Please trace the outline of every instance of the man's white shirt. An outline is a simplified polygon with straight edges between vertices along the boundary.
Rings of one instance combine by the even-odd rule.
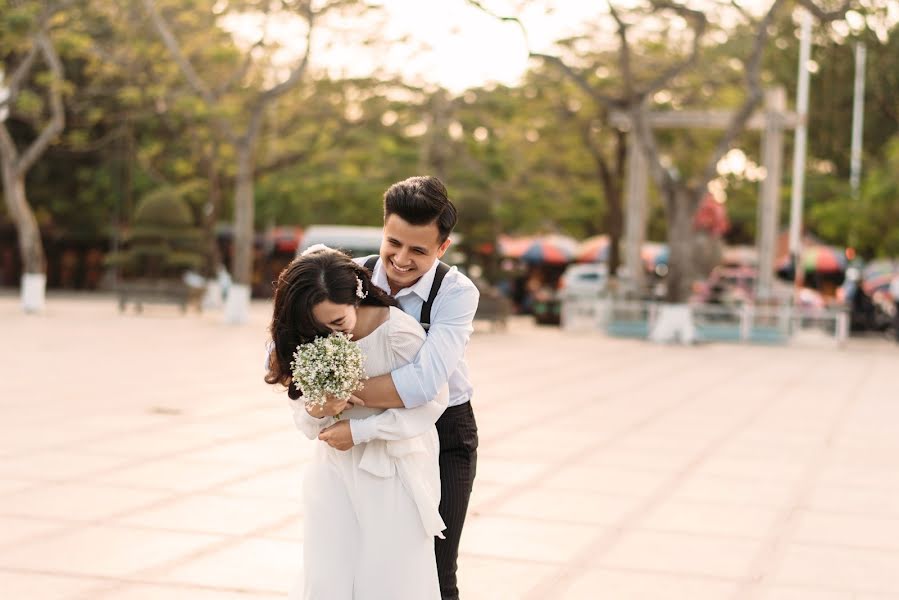
[[[407,408],[423,405],[436,397],[442,387],[448,383],[449,389],[449,406],[461,405],[471,399],[473,389],[464,355],[473,330],[472,322],[478,305],[479,293],[475,285],[454,266],[447,273],[431,308],[430,327],[426,341],[413,362],[392,372],[392,379],[400,397]],[[402,289],[394,296],[403,311],[419,320],[422,308],[430,293],[439,261],[435,261],[430,270],[423,275],[415,285]],[[385,270],[380,257],[373,270],[372,282],[389,294],[390,289]],[[364,264],[370,257],[353,259],[359,264]]]

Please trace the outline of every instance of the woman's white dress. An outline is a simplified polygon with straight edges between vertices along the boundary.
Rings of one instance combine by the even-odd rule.
[[[340,419],[350,419],[355,446],[347,451],[337,451],[316,438],[321,430],[336,422],[333,418],[314,419],[306,411],[302,401],[290,401],[297,427],[317,444],[313,459],[306,467],[304,481],[304,565],[302,597],[297,588],[290,597],[312,600],[440,600],[433,538],[446,528],[438,512],[440,489],[438,454],[439,444],[434,424],[447,406],[448,394],[445,388],[438,398],[418,408],[381,410],[355,406],[342,414]],[[386,374],[412,361],[424,342],[425,334],[419,323],[396,307],[390,307],[388,320],[358,343],[365,355],[365,373],[370,377]]]

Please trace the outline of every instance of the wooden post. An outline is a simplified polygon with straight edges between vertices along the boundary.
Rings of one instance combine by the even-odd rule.
[[[779,227],[779,204],[780,188],[782,180],[783,124],[782,116],[786,107],[786,95],[783,87],[779,86],[765,91],[765,127],[762,138],[762,163],[766,172],[760,188],[760,195],[757,213],[758,274],[756,296],[759,301],[764,302],[771,299],[775,264],[775,247],[777,234]]]
[[[795,113],[786,110],[786,96],[782,86],[765,91],[765,109],[752,115],[746,125],[747,130],[763,130],[762,162],[767,174],[760,187],[760,200],[757,212],[758,218],[757,246],[759,251],[759,277],[756,290],[759,300],[770,300],[774,274],[775,244],[779,222],[779,190],[782,178],[783,130],[796,128],[800,120]],[[612,111],[609,123],[620,129],[630,131],[626,190],[625,239],[624,263],[634,279],[634,290],[642,290],[644,274],[640,258],[640,247],[645,239],[647,216],[647,199],[648,167],[634,134],[630,116],[622,111]],[[668,112],[648,112],[647,117],[650,127],[661,129],[693,128],[704,129],[720,129],[728,127],[734,112],[725,110],[684,110]]]

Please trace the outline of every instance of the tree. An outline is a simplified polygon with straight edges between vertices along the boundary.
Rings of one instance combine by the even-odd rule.
[[[28,201],[25,181],[27,173],[64,129],[65,118],[62,94],[63,68],[50,37],[52,20],[63,4],[8,1],[3,7],[2,40],[6,40],[3,50],[3,71],[11,74],[6,85],[7,92],[0,105],[0,168],[2,170],[3,190],[7,210],[16,227],[24,274],[22,285],[23,306],[26,312],[39,312],[43,307],[46,282],[46,261],[37,219]],[[23,151],[18,148],[7,125],[7,121],[16,120],[28,127],[34,135]],[[49,71],[45,73],[35,73],[39,57]]]
[[[554,68],[574,84],[574,88],[557,106],[560,113],[572,121],[579,133],[579,137],[593,162],[595,175],[603,191],[605,207],[604,228],[610,238],[609,273],[616,274],[621,261],[620,246],[624,224],[622,204],[627,145],[627,134],[610,126],[610,116],[612,111],[628,106],[628,98],[613,93],[616,81],[607,79],[609,52],[593,48],[583,52],[579,50],[579,43],[591,37],[586,35],[560,41],[559,45],[564,54],[556,55],[536,51],[529,47],[527,52],[531,58],[537,59]],[[527,41],[527,31],[521,20],[516,17],[501,16],[487,8],[484,3],[477,0],[468,0],[470,4],[501,20],[517,24]],[[588,109],[581,108],[584,103],[590,104]],[[599,30],[591,32],[597,36]]]
[[[359,4],[348,0],[336,0],[319,7],[313,6],[312,0],[306,0],[244,3],[241,8],[258,11],[266,21],[274,10],[280,18],[299,16],[305,24],[305,48],[302,56],[294,61],[284,76],[279,77],[279,68],[271,63],[273,46],[265,29],[257,41],[249,48],[233,73],[224,79],[222,85],[212,86],[202,78],[154,0],[144,0],[143,5],[154,27],[193,90],[206,105],[217,128],[235,151],[236,172],[234,200],[235,257],[233,267],[235,284],[232,288],[233,297],[229,298],[228,320],[237,324],[247,319],[253,256],[255,174],[258,146],[267,112],[276,100],[298,86],[303,80],[307,70],[312,49],[312,34],[319,19],[329,12]],[[261,55],[265,58],[257,64],[256,57]]]
[[[761,17],[753,16],[736,2],[717,3],[712,10],[699,11],[679,2],[666,0],[649,0],[625,12],[609,1],[608,6],[618,43],[616,53],[620,90],[613,96],[586,81],[560,56],[532,54],[558,64],[606,111],[618,110],[628,115],[665,209],[670,250],[667,301],[682,304],[690,296],[695,269],[693,257],[694,215],[707,192],[709,182],[716,177],[718,163],[731,148],[760,104],[763,97],[762,76],[762,59],[769,40],[774,19],[787,4],[787,0],[773,0]],[[703,62],[714,43],[708,40],[710,31],[728,32],[725,22],[741,21],[748,47],[730,57],[742,64],[743,88],[742,99],[729,99],[735,108],[729,125],[714,142],[707,158],[692,172],[683,168],[696,161],[694,148],[685,161],[676,160],[662,151],[663,136],[651,129],[648,116],[654,102],[662,95],[670,97],[683,86],[685,77],[702,65],[707,85],[720,88],[720,65]],[[671,59],[648,66],[635,45],[637,40],[642,44],[653,43],[668,47]],[[821,22],[830,22],[843,16],[851,3],[847,0],[835,11],[824,11],[811,0],[796,0],[795,5],[809,9]],[[505,20],[515,22],[525,30],[520,20],[514,17],[501,17]],[[693,98],[706,106],[709,98]],[[691,85],[701,87],[701,82],[691,79]],[[483,8],[482,3],[470,0],[472,4]]]

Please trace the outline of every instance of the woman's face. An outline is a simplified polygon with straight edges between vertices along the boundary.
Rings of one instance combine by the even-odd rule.
[[[342,332],[348,334],[352,332],[355,327],[357,318],[355,305],[339,304],[326,300],[315,305],[312,310],[313,316],[318,322],[333,332]]]

